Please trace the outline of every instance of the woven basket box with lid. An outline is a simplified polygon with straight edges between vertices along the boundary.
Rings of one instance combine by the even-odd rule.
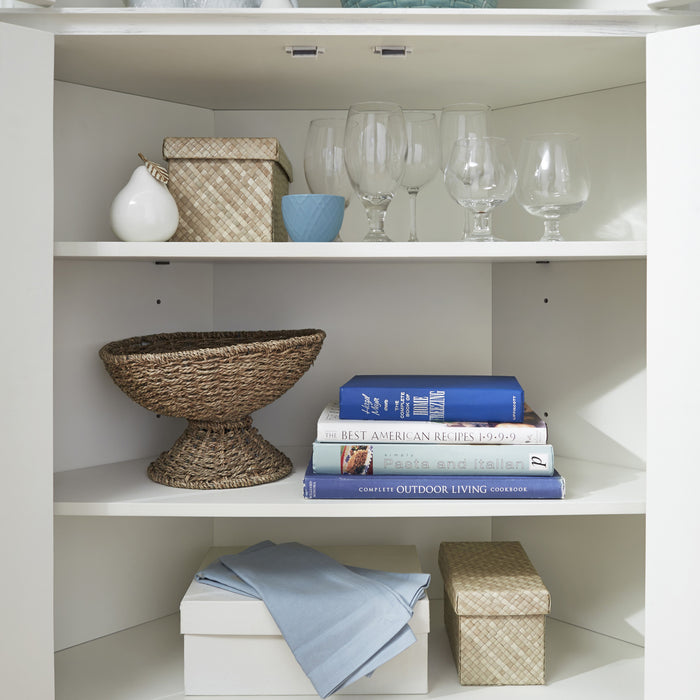
[[[281,213],[281,200],[288,192],[293,168],[276,138],[250,138],[166,137],[163,143],[163,156],[168,161],[169,189],[177,204],[180,219],[178,228],[171,240],[195,242],[212,241],[288,241]]]
[[[439,566],[445,582],[445,597],[444,610],[446,627],[461,685],[535,685],[545,683],[545,615],[550,611],[550,594],[519,542],[442,542],[439,551]]]
[[[217,695],[238,696],[280,695],[286,697],[296,695],[317,696],[314,687],[298,663],[263,601],[218,588],[193,580],[180,604],[181,632],[184,636],[184,670],[185,694],[201,696]],[[423,694],[428,692],[428,637],[430,622],[428,599],[424,597],[416,602],[409,624],[416,636],[416,642],[374,671],[371,677],[364,677],[340,690],[337,694],[376,696],[386,694]],[[398,572],[420,572],[421,568],[415,545],[387,545],[383,546],[329,546],[316,548],[345,565]],[[239,551],[244,548],[219,547],[210,549],[200,568],[204,568],[221,556]]]

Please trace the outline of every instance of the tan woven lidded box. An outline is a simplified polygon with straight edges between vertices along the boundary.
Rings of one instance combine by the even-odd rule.
[[[524,685],[545,684],[545,615],[550,611],[550,594],[519,542],[441,542],[439,552],[439,565],[445,584],[445,623],[461,685]]]
[[[292,166],[276,138],[242,138],[166,137],[163,143],[163,155],[169,166],[169,189],[177,204],[180,218],[179,225],[171,240],[196,242],[205,241],[288,241],[281,211],[281,199],[289,192],[289,183],[292,179]]]

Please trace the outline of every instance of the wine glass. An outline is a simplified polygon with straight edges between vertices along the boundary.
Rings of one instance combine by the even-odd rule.
[[[345,121],[343,117],[314,119],[310,122],[307,133],[304,154],[304,173],[310,192],[317,194],[330,194],[343,196],[345,200],[345,207],[349,205],[353,191],[346,169],[344,159],[344,141]]]
[[[560,231],[560,217],[577,212],[588,199],[590,187],[590,179],[583,152],[581,140],[577,135],[565,133],[551,133],[527,137],[523,142],[518,161],[519,182],[516,191],[516,197],[521,206],[529,213],[544,218],[544,233],[540,241],[563,241]]]
[[[458,140],[452,148],[445,171],[445,182],[449,193],[458,204],[472,211],[473,215],[473,228],[469,237],[464,240],[475,241],[495,241],[500,239],[494,238],[491,229],[491,214],[495,207],[506,202],[513,194],[517,180],[517,176],[510,151],[506,141],[501,137],[472,137]]]
[[[416,212],[416,200],[421,187],[428,183],[437,172],[440,164],[440,142],[436,116],[432,113],[414,111],[404,111],[408,147],[405,171],[401,183],[408,193],[410,205],[410,224],[408,241],[417,241]]]
[[[474,136],[487,136],[487,114],[490,109],[488,105],[480,103],[455,103],[442,108],[440,119],[440,132],[442,156],[442,169],[444,174],[452,148],[457,140]],[[465,209],[464,220],[463,240],[470,240],[471,222],[469,209]]]
[[[369,228],[364,241],[391,241],[383,229],[388,207],[395,196],[405,168],[407,149],[406,129],[402,110],[398,105],[386,102],[366,102],[352,105],[348,111],[345,130],[345,163],[352,186],[366,210]]]
[[[353,189],[347,174],[344,159],[344,142],[345,118],[317,118],[310,122],[307,133],[304,152],[304,172],[307,184],[311,193],[339,195],[345,197],[345,209],[349,205]],[[339,242],[342,238],[338,235],[335,240]]]

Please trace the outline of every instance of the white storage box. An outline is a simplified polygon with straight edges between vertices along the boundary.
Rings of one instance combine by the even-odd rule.
[[[316,695],[315,689],[297,662],[269,612],[262,601],[193,581],[181,602],[181,631],[184,637],[185,694],[192,695]],[[341,690],[339,694],[418,694],[428,692],[428,657],[429,607],[427,597],[417,601],[410,624],[417,638],[417,642],[376,670],[369,679],[365,677]],[[346,565],[398,572],[420,572],[421,568],[415,546],[353,546],[317,547],[321,551]],[[244,548],[212,548],[199,568],[204,568],[221,556],[239,551]]]

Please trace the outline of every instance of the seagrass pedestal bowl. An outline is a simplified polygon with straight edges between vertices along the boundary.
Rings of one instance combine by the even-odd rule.
[[[153,481],[171,486],[196,489],[221,489],[256,485],[280,479],[290,473],[292,466],[289,458],[263,438],[252,424],[251,413],[271,403],[291,388],[312,365],[325,339],[325,332],[317,329],[297,330],[218,332],[184,332],[133,337],[108,343],[98,351],[106,369],[119,388],[136,403],[158,414],[188,419],[187,428],[170,448],[148,466],[148,475]]]

